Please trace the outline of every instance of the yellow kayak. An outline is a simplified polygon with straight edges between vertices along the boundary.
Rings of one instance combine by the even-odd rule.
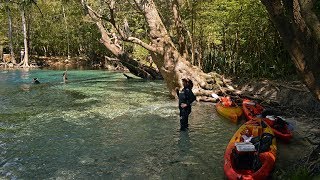
[[[221,102],[217,102],[219,103],[216,103],[216,109],[219,114],[226,118],[231,120],[232,122],[237,123],[238,119],[242,114],[243,113],[242,108],[238,106],[232,107],[225,107]]]

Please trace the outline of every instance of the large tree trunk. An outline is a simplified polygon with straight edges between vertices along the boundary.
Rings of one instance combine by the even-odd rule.
[[[102,35],[100,40],[104,45],[114,56],[118,58],[123,65],[128,68],[129,71],[133,74],[144,79],[163,79],[162,75],[157,70],[153,68],[140,63],[132,58],[128,53],[124,51],[120,44],[116,43],[111,39],[112,33],[107,31],[103,24],[103,21],[100,15],[91,9],[91,7],[87,5],[83,0],[82,3],[90,16],[95,22],[101,34]],[[143,43],[141,44],[146,44],[139,40],[140,39],[133,38],[132,42],[133,41],[134,41],[138,44]],[[114,37],[112,38],[116,38],[118,37]]]
[[[178,50],[172,40],[161,19],[153,0],[135,0],[135,4],[144,16],[149,29],[148,36],[152,44],[146,43],[135,37],[131,37],[116,25],[114,15],[114,7],[115,1],[111,1],[109,5],[110,13],[110,19],[106,19],[117,31],[120,35],[122,40],[140,45],[149,51],[153,59],[166,83],[172,97],[176,97],[176,88],[178,87],[182,88],[182,78],[188,78],[192,80],[194,84],[193,91],[197,97],[198,100],[207,101],[213,101],[217,100],[210,96],[214,92],[228,90],[233,90],[232,87],[227,85],[224,80],[223,77],[215,73],[206,74],[201,69],[190,64],[183,55],[183,51]],[[144,70],[142,72],[140,65],[135,61],[131,59],[129,55],[113,42],[109,36],[111,33],[106,30],[103,25],[102,20],[103,17],[94,11],[82,0],[84,6],[92,18],[96,23],[102,35],[101,42],[132,72],[138,69],[138,73],[145,73],[147,78],[150,74]],[[178,22],[175,24],[179,24],[182,22]]]
[[[276,28],[280,34],[284,43],[285,48],[289,51],[291,57],[294,62],[298,72],[303,79],[306,85],[318,100],[320,100],[320,47],[319,49],[320,41],[320,23],[312,8],[313,8],[315,1],[313,0],[294,0],[290,1],[286,0],[260,0],[265,6],[269,14],[271,19],[274,23]]]
[[[9,6],[9,0],[6,0],[6,9],[8,17],[8,30],[9,42],[9,46],[11,57],[11,62],[14,64],[16,64],[15,56],[13,47],[12,32],[12,21],[11,12]]]
[[[25,11],[23,6],[21,10],[22,24],[23,28],[24,42],[24,55],[22,67],[27,68],[25,67],[29,67],[28,49],[27,33],[27,26],[26,24]],[[20,65],[22,63],[21,61]]]
[[[214,92],[221,89],[224,84],[222,80],[221,76],[214,73],[210,74],[206,74],[201,70],[197,67],[193,66],[182,56],[173,43],[160,17],[156,7],[153,0],[135,0],[135,2],[138,7],[143,14],[146,20],[149,27],[149,35],[152,45],[155,49],[151,53],[156,64],[164,78],[170,91],[172,96],[177,96],[175,91],[176,87],[182,87],[181,78],[188,78],[192,80],[194,84],[193,90],[198,97],[198,100],[207,100],[211,95]]]

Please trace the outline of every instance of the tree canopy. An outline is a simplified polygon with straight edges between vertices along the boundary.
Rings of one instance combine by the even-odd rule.
[[[236,76],[245,75],[249,77],[266,77],[277,78],[295,74],[294,66],[288,54],[284,49],[278,33],[269,19],[266,10],[260,2],[252,0],[241,0],[195,1],[179,0],[179,6],[184,27],[190,34],[193,44],[186,34],[188,53],[192,54],[192,43],[194,47],[194,59],[187,59],[193,64],[198,66],[206,72],[214,71],[228,75]],[[30,54],[44,56],[85,56],[92,58],[99,56],[112,56],[108,50],[99,42],[100,34],[91,19],[85,17],[83,7],[79,1],[71,0],[66,1],[56,0],[49,1],[37,0],[37,6],[31,6],[26,10],[28,25],[30,45]],[[120,26],[124,26],[126,20],[132,34],[148,43],[147,33],[148,29],[144,18],[134,6],[134,1],[117,1],[115,6],[116,20]],[[23,36],[21,32],[21,21],[18,4],[14,1],[10,1],[13,19],[13,36],[14,48],[17,54],[23,46]],[[173,26],[174,22],[170,4],[165,1],[157,0],[156,2],[160,15],[172,38],[174,43],[178,43],[178,36]],[[123,47],[138,60],[145,61],[149,53],[138,45],[122,42]],[[2,0],[0,18],[1,18],[0,39],[7,39],[8,23],[4,2]],[[107,4],[99,1],[92,1],[91,3],[106,19],[110,15]],[[110,25],[105,24],[106,28],[114,31]],[[319,2],[315,8],[319,9]],[[42,13],[38,10],[38,6]]]

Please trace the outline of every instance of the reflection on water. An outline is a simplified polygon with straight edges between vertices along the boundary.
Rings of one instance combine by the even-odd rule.
[[[190,116],[190,130],[186,132],[179,132],[179,121],[177,103],[169,98],[164,83],[160,81],[128,80],[120,73],[114,73],[102,71],[68,71],[68,83],[64,85],[62,77],[63,71],[37,70],[25,71],[3,71],[0,76],[0,178],[17,179],[167,179],[223,179],[223,155],[227,144],[238,127],[226,120],[218,117],[215,113],[213,104],[207,103],[196,103]],[[37,85],[31,83],[34,77],[38,78],[42,84]]]
[[[27,69],[21,69],[20,72],[20,77],[21,79],[30,80],[31,78],[30,79],[30,75],[29,71],[31,70]]]
[[[21,90],[24,91],[30,91],[30,84],[21,84],[20,87]]]

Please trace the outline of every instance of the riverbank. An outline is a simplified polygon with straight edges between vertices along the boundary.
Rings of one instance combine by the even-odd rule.
[[[71,69],[81,69],[79,70],[88,69],[103,69],[113,71],[128,72],[128,69],[121,64],[120,62],[115,59],[109,60],[111,59],[106,57],[104,58],[91,59],[84,57],[75,57],[55,56],[51,57],[45,56],[31,56],[29,60],[29,63],[30,67],[28,68],[39,68],[54,69],[58,70]],[[20,68],[11,63],[0,63],[0,69],[13,69]]]

